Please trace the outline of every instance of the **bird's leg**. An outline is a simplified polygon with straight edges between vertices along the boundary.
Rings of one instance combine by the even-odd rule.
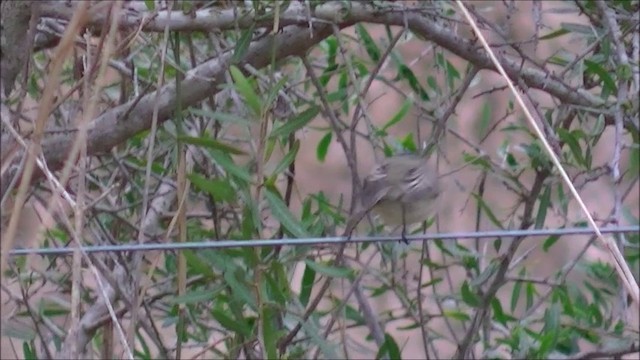
[[[406,227],[405,206],[402,206],[402,228],[401,237],[402,241],[406,244],[410,244],[409,243],[406,237]]]

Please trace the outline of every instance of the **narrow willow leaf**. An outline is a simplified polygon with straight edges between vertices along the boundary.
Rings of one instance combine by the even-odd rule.
[[[565,142],[568,146],[574,158],[578,164],[582,166],[586,166],[585,158],[584,158],[582,149],[577,138],[574,133],[561,128],[558,128],[558,135],[561,141]]]
[[[189,292],[181,296],[177,296],[168,299],[168,304],[190,304],[205,303],[211,302],[220,291],[221,290],[190,290]]]
[[[567,29],[562,28],[557,30],[556,30],[539,38],[539,40],[547,40],[562,36],[572,32]]]
[[[349,94],[349,78],[347,70],[344,67],[340,73],[338,84],[338,90],[340,93]],[[346,114],[349,113],[349,96],[344,96],[339,99],[342,105],[342,112]]]
[[[261,320],[263,339],[264,345],[268,359],[278,359],[277,346],[277,341],[279,337],[279,333],[277,324],[277,320],[278,312],[270,306],[267,305],[263,305],[262,316],[262,322]]]
[[[603,95],[617,92],[617,87],[614,80],[608,71],[596,62],[585,59],[584,62],[586,72],[595,75],[603,82],[603,86],[602,91]]]
[[[202,137],[178,136],[178,141],[193,145],[200,146],[215,150],[219,150],[225,153],[240,155],[246,155],[247,153],[242,150],[227,144],[225,144],[212,138]]]
[[[239,267],[233,272],[229,271],[224,274],[224,278],[227,285],[231,288],[233,296],[232,302],[233,300],[241,304],[245,304],[254,310],[257,308],[255,299],[251,290],[244,282],[237,279],[236,274],[242,275],[243,270]]]
[[[216,150],[210,152],[217,164],[221,166],[227,173],[232,175],[248,183],[250,183],[252,180],[250,173],[245,169],[236,165],[233,161],[228,155]]]
[[[332,134],[333,134],[330,130],[328,133],[323,136],[319,142],[316,150],[316,154],[317,158],[320,162],[324,162],[330,145],[332,140]]]
[[[229,317],[227,312],[215,309],[211,311],[211,313],[215,320],[223,327],[234,332],[246,337],[252,336],[252,331],[251,326],[244,322],[240,320]]]
[[[269,136],[270,138],[274,138],[282,136],[287,136],[291,133],[302,128],[308,124],[312,120],[316,117],[320,110],[319,106],[312,106],[303,112],[272,131]]]
[[[281,79],[269,88],[267,96],[265,103],[272,107],[272,108],[276,106],[275,102],[278,97],[279,93],[279,92],[284,86],[288,80],[288,76],[283,76]]]
[[[265,193],[265,198],[266,198],[273,215],[281,224],[284,228],[297,238],[304,238],[309,236],[298,220],[294,218],[286,204],[282,200],[281,198],[269,189]]]
[[[469,283],[465,280],[462,285],[461,288],[461,297],[464,302],[468,305],[475,308],[479,306],[480,306],[481,302],[480,298],[474,293],[469,285]]]
[[[489,219],[493,224],[501,229],[505,229],[504,228],[502,224],[497,218],[491,209],[482,198],[478,195],[474,193],[472,195],[476,199],[479,206],[482,211],[486,214]]]
[[[393,337],[387,333],[385,333],[385,339],[383,343],[380,347],[376,355],[376,359],[401,359],[401,353],[399,347]]]
[[[362,42],[365,48],[365,49],[372,61],[377,63],[381,59],[381,55],[376,43],[367,31],[364,26],[359,23],[356,26],[356,31]]]
[[[385,131],[402,120],[410,109],[413,104],[413,102],[410,98],[406,98],[405,100],[396,114],[388,121],[382,126],[381,131]]]
[[[196,173],[188,174],[188,178],[195,187],[210,194],[213,197],[215,201],[224,201],[228,202],[234,200],[236,195],[235,189],[229,184],[228,180],[224,179],[209,179]]]
[[[429,102],[430,100],[429,96],[420,84],[417,78],[411,69],[407,65],[401,64],[403,65],[399,65],[398,70],[399,72],[398,77],[407,80],[407,81],[414,92],[417,93],[422,101]]]
[[[476,129],[477,139],[481,139],[485,137],[491,123],[492,117],[492,107],[488,102],[484,102],[480,116],[476,123],[477,124]]]
[[[301,282],[301,289],[299,297],[300,303],[305,307],[306,307],[310,298],[313,287],[315,280],[316,271],[311,267],[305,264],[305,268]]]
[[[261,118],[262,112],[262,105],[260,100],[251,83],[247,77],[245,77],[241,70],[235,66],[232,65],[229,70],[233,79],[236,90],[242,95],[249,108],[251,109],[253,113],[257,118]]]
[[[348,268],[322,264],[309,259],[305,260],[305,264],[311,268],[318,273],[334,278],[351,278],[353,275],[353,271]]]
[[[300,140],[296,139],[291,149],[282,159],[278,164],[272,174],[272,176],[276,176],[281,173],[288,169],[291,164],[295,159],[298,153],[300,146]]]
[[[552,235],[554,236],[549,236],[543,243],[543,250],[546,252],[558,241],[560,237],[557,235]]]
[[[213,119],[225,123],[229,123],[249,126],[253,124],[252,122],[243,117],[234,114],[219,112],[214,112],[206,110],[200,109],[189,109],[189,112],[195,115]]]
[[[546,185],[544,191],[540,197],[538,211],[535,221],[535,229],[542,229],[544,225],[546,219],[547,211],[550,205],[551,185]]]
[[[513,288],[512,293],[510,304],[510,310],[513,314],[516,308],[520,298],[520,294],[522,287],[522,281],[516,281]],[[523,269],[519,272],[519,276],[523,276],[525,274],[525,270]]]
[[[251,23],[250,27],[244,31],[243,31],[241,36],[236,43],[234,53],[231,60],[231,64],[237,64],[242,60],[246,53],[250,45],[253,38],[254,29],[255,27],[255,23]]]

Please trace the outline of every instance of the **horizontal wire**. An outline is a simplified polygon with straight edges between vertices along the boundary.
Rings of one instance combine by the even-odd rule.
[[[300,238],[245,240],[230,240],[195,242],[173,243],[154,243],[84,246],[80,250],[88,253],[107,252],[142,251],[161,250],[161,251],[176,250],[216,249],[238,247],[257,247],[291,245],[296,246],[307,245],[332,244],[350,242],[356,243],[387,242],[403,240],[401,235],[395,236],[380,236],[376,237],[366,236],[348,238],[342,237]],[[406,240],[410,241],[487,238],[496,237],[548,236],[575,235],[595,235],[593,229],[585,228],[548,229],[526,230],[501,230],[478,232],[463,232],[423,234],[405,236]],[[9,252],[9,256],[21,256],[33,254],[42,255],[61,255],[70,254],[77,250],[73,247],[57,248],[15,249]],[[600,229],[601,233],[623,233],[640,232],[640,226],[628,226],[626,227],[608,227]]]

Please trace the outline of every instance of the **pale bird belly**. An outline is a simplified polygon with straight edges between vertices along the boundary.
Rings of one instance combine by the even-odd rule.
[[[402,207],[404,206],[405,210],[404,219],[406,225],[412,224],[426,220],[431,214],[431,207],[429,201],[422,201],[413,203],[391,202],[383,201],[373,209],[376,214],[378,214],[386,225],[394,226],[403,224],[403,216]]]

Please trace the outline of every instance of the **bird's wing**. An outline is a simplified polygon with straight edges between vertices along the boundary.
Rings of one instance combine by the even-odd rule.
[[[389,193],[390,187],[388,184],[387,174],[385,166],[379,166],[368,176],[364,179],[361,197],[361,204],[366,209],[370,209]]]

